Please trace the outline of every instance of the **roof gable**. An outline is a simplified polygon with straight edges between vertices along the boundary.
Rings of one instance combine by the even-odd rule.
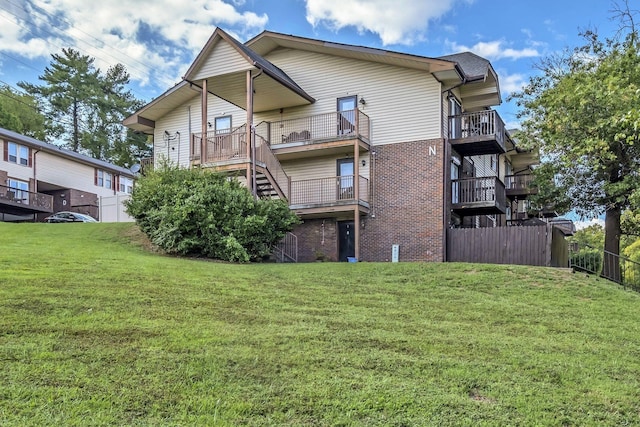
[[[314,102],[313,98],[306,94],[302,88],[282,70],[245,45],[239,42],[218,27],[214,32],[202,50],[195,59],[183,78],[188,81],[206,79],[216,75],[255,69],[260,69],[275,80],[306,97],[309,101]]]

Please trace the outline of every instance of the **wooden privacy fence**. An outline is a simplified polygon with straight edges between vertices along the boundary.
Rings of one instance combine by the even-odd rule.
[[[460,228],[447,230],[447,262],[468,262],[502,264],[514,264],[557,267],[568,267],[568,246],[563,233],[556,227],[547,224],[538,226],[515,226],[488,228]]]

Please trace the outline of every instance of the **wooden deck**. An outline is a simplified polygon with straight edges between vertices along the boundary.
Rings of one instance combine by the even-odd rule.
[[[504,123],[495,110],[489,110],[477,112],[466,113],[449,117],[449,139],[452,146],[460,155],[465,156],[493,154],[504,154],[507,150],[506,141],[509,137],[505,129]]]

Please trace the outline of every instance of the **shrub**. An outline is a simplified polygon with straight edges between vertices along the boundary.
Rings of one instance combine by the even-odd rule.
[[[199,256],[235,262],[244,262],[260,260],[269,255],[272,249],[299,220],[284,201],[275,199],[255,200],[249,191],[239,181],[208,170],[198,169],[186,169],[175,166],[163,165],[138,180],[131,198],[126,204],[127,212],[136,219],[138,225],[151,241],[168,253],[180,255]]]

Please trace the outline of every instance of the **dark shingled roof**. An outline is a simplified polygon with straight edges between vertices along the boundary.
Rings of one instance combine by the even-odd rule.
[[[438,57],[441,59],[452,61],[458,63],[466,77],[467,81],[471,81],[475,80],[484,79],[492,68],[489,61],[471,52],[464,52]]]
[[[32,138],[4,128],[0,128],[0,138],[13,142],[31,147],[37,150],[43,151],[93,166],[109,171],[116,172],[119,174],[134,177],[134,175],[130,170],[105,161],[96,159],[61,147]]]

